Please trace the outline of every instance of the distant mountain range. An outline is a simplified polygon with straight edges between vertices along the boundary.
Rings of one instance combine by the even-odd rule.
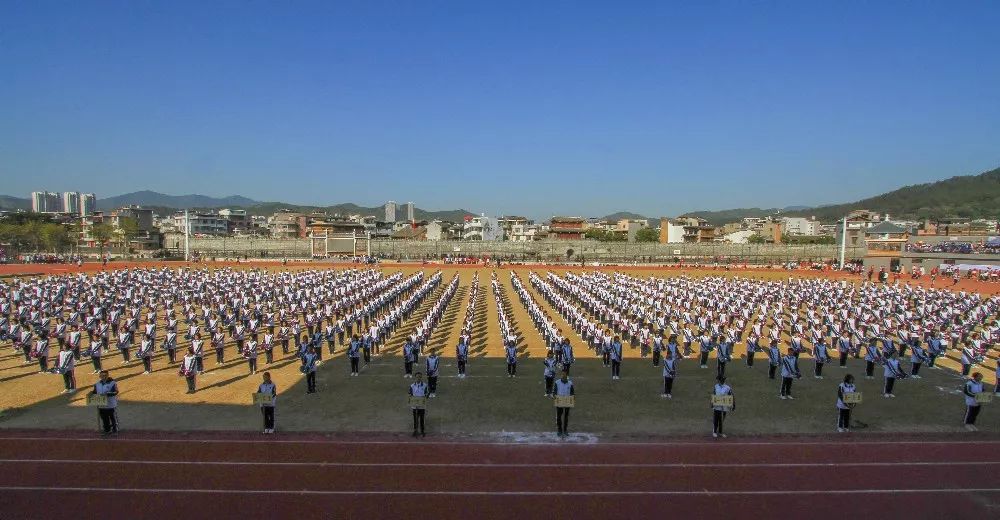
[[[854,209],[867,209],[902,219],[937,219],[949,217],[972,218],[1000,218],[1000,167],[977,175],[959,176],[936,182],[909,186],[851,203],[813,207],[803,206],[789,206],[782,208],[743,208],[714,211],[696,211],[681,215],[702,218],[715,225],[737,221],[745,217],[760,217],[779,213],[788,216],[814,216],[823,222],[833,222]],[[381,218],[385,214],[382,207],[364,207],[349,203],[326,206],[297,205],[278,202],[263,202],[236,195],[218,198],[201,195],[167,195],[151,191],[141,191],[97,200],[98,209],[108,210],[127,205],[138,205],[152,208],[161,213],[182,209],[204,210],[222,208],[245,209],[251,215],[270,215],[281,209],[304,212],[318,211],[346,216],[354,214],[371,215]],[[442,220],[458,222],[474,214],[464,209],[431,211],[415,208],[414,217],[418,220]],[[30,200],[23,198],[0,195],[0,209],[13,210],[30,210]],[[648,219],[655,227],[659,217],[648,217],[635,213],[624,211],[605,216],[605,220],[636,219]]]

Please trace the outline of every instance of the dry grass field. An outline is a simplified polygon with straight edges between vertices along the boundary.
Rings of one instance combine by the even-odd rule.
[[[506,378],[496,307],[489,283],[492,268],[388,264],[380,267],[388,273],[424,271],[428,275],[443,267],[443,282],[389,340],[387,349],[356,377],[350,377],[342,346],[333,357],[326,354],[318,372],[318,393],[307,395],[296,357],[279,355],[272,366],[259,359],[261,371],[269,369],[279,389],[278,429],[304,431],[407,432],[411,424],[405,396],[410,381],[402,378],[401,344],[404,337],[436,300],[455,272],[461,283],[430,343],[444,354],[438,397],[429,404],[428,433],[481,436],[515,432],[538,432],[554,430],[553,402],[543,397],[542,363],[544,344],[512,288],[507,267],[496,270],[506,297],[505,304],[523,338],[517,379]],[[962,381],[954,361],[942,360],[943,370],[924,370],[924,379],[899,381],[895,400],[881,398],[881,368],[873,381],[864,379],[862,361],[852,359],[847,371],[828,364],[823,381],[811,378],[812,361],[802,360],[803,378],[794,384],[795,401],[778,400],[778,380],[767,380],[767,366],[758,359],[757,367],[747,369],[739,358],[729,366],[729,380],[737,396],[737,409],[726,424],[732,434],[819,433],[836,429],[835,390],[844,373],[854,373],[866,398],[854,415],[873,432],[962,432],[963,400],[956,390]],[[570,430],[612,436],[700,434],[712,431],[708,397],[715,373],[713,360],[709,369],[699,369],[695,359],[682,360],[672,400],[661,399],[661,369],[626,347],[621,380],[611,381],[610,373],[565,322],[560,322],[576,347],[578,360],[571,375],[577,386],[577,406],[573,411]],[[121,367],[116,349],[103,358],[121,388],[120,420],[125,430],[251,430],[259,427],[259,412],[249,402],[261,376],[249,376],[246,364],[229,344],[226,363],[217,367],[210,349],[206,348],[206,373],[198,379],[198,392],[186,395],[185,383],[163,353],[157,353],[152,374],[144,376],[139,361]],[[84,395],[95,380],[85,359],[76,370],[80,392],[63,396],[60,376],[37,373],[37,365],[27,365],[5,345],[0,361],[0,428],[96,429],[96,413],[84,405]],[[479,272],[481,286],[468,379],[455,378],[454,354],[474,272]],[[736,275],[769,278],[819,275],[810,273],[643,269],[635,276]],[[1000,415],[987,406],[980,419],[981,430],[997,431]],[[528,271],[545,272],[545,267],[516,267],[529,291]],[[321,268],[310,264],[298,266],[266,265],[268,270]]]

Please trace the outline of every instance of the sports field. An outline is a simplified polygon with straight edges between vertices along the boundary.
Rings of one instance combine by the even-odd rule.
[[[261,357],[261,371],[269,370],[279,389],[278,430],[286,431],[407,432],[411,424],[405,397],[410,380],[402,379],[401,343],[456,272],[461,283],[429,345],[443,354],[439,391],[428,410],[428,433],[492,438],[551,431],[555,429],[552,402],[543,397],[542,363],[544,343],[515,294],[506,267],[497,270],[506,309],[522,335],[518,377],[507,378],[495,303],[489,284],[492,268],[421,265],[381,266],[387,273],[424,271],[428,275],[443,266],[444,281],[388,341],[388,348],[356,377],[350,377],[342,345],[332,357],[326,353],[318,372],[318,394],[307,394],[297,358],[277,352],[274,365],[266,365]],[[859,431],[886,432],[961,432],[964,409],[955,360],[940,359],[943,370],[924,370],[922,380],[899,380],[894,399],[881,398],[881,368],[872,381],[863,377],[863,361],[852,358],[846,371],[828,363],[822,380],[812,378],[810,360],[802,359],[803,378],[794,384],[795,401],[778,400],[778,380],[768,380],[766,363],[759,353],[756,366],[750,369],[737,357],[727,371],[739,405],[726,424],[730,435],[831,432],[836,427],[836,387],[845,373],[854,373],[866,398],[853,415]],[[626,345],[621,380],[612,381],[609,371],[553,309],[548,308],[575,345],[577,360],[571,375],[577,389],[577,405],[572,414],[570,430],[605,437],[706,434],[711,432],[711,416],[707,401],[715,373],[713,360],[708,369],[699,369],[694,358],[681,361],[672,399],[661,399],[662,371]],[[253,430],[259,427],[259,411],[249,403],[261,377],[248,375],[246,363],[229,344],[226,364],[216,366],[213,355],[206,355],[206,373],[198,379],[198,393],[187,395],[184,381],[162,353],[156,355],[153,374],[143,375],[140,362],[120,366],[114,349],[103,359],[121,388],[120,422],[128,430]],[[96,413],[84,406],[84,393],[61,395],[60,377],[38,373],[35,365],[24,365],[22,357],[7,350],[0,359],[0,428],[96,429]],[[474,272],[479,272],[481,285],[467,379],[456,378],[454,354]],[[817,276],[812,272],[762,271],[747,272],[635,269],[636,276],[716,275],[721,274],[785,279],[790,276]],[[1000,417],[987,406],[978,423],[983,430],[997,431]],[[77,367],[78,387],[89,388],[95,380],[84,360]],[[515,267],[526,283],[529,270],[544,274],[545,267]],[[266,265],[267,269],[301,269],[319,266]],[[548,307],[544,299],[525,283],[539,303]],[[992,368],[982,370],[993,383]],[[52,270],[68,267],[43,266]]]

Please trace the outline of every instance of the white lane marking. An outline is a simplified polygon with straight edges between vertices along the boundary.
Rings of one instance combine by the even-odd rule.
[[[227,466],[278,466],[301,467],[393,467],[408,468],[412,467],[425,468],[441,467],[470,468],[672,468],[784,468],[811,467],[836,468],[845,467],[930,467],[953,466],[989,466],[1000,465],[1000,461],[960,461],[956,462],[940,461],[918,462],[837,462],[815,463],[613,463],[398,463],[314,462],[230,461],[184,461],[162,460],[109,460],[87,459],[0,459],[0,464],[13,463],[70,464],[121,464],[144,465],[204,465]]]
[[[35,491],[50,492],[54,491],[96,493],[151,493],[211,494],[260,495],[309,495],[352,496],[375,495],[379,496],[404,495],[429,496],[433,495],[456,496],[652,496],[731,496],[834,495],[867,495],[909,493],[951,494],[960,493],[1000,493],[1000,488],[947,488],[901,489],[775,490],[707,490],[673,491],[666,490],[644,491],[623,490],[617,491],[602,490],[588,491],[462,491],[454,490],[432,491],[401,490],[397,491],[369,490],[264,490],[242,489],[214,489],[194,488],[190,489],[78,487],[42,486],[0,486],[0,491]]]
[[[104,442],[111,444],[128,442],[133,443],[192,443],[215,444],[219,443],[244,444],[322,444],[345,445],[398,445],[410,447],[421,445],[516,446],[571,446],[575,448],[584,447],[677,447],[710,446],[717,447],[728,446],[809,446],[816,445],[830,447],[843,446],[848,447],[859,446],[916,445],[987,445],[1000,444],[1000,440],[938,441],[934,440],[892,441],[750,441],[714,441],[710,442],[677,440],[672,442],[608,441],[601,443],[577,443],[561,441],[549,442],[531,442],[463,441],[389,440],[381,441],[377,440],[295,439],[201,439],[195,438],[147,439],[118,437],[111,439],[96,437],[77,438],[63,437],[32,437],[28,436],[6,437],[0,435],[0,442],[11,440],[24,441]],[[487,432],[484,436],[495,435]]]

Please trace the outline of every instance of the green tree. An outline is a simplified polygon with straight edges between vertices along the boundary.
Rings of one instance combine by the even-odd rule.
[[[653,228],[648,227],[640,229],[636,232],[635,239],[638,242],[659,242],[659,232]]]
[[[137,220],[134,218],[128,217],[119,218],[119,231],[127,249],[129,246],[131,241],[135,239],[139,234],[139,226]]]
[[[114,235],[114,230],[109,224],[103,223],[93,224],[91,231],[91,235],[95,242],[97,242],[100,248],[100,253],[103,257],[104,252],[104,248]]]
[[[766,238],[758,234],[754,235],[750,236],[747,241],[750,244],[762,244],[766,243]]]

